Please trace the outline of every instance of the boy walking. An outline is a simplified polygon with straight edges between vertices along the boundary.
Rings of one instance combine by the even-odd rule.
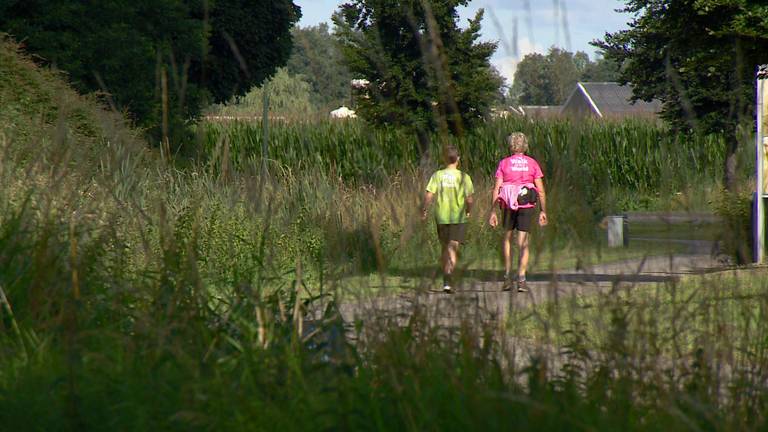
[[[435,217],[438,237],[442,245],[441,265],[443,272],[443,292],[452,293],[452,276],[456,263],[458,250],[460,243],[464,242],[467,222],[470,215],[473,199],[474,188],[470,176],[458,169],[459,159],[459,153],[455,146],[447,146],[444,155],[446,167],[437,171],[432,175],[426,188],[424,203],[422,210],[422,220],[426,220],[429,207],[436,196]]]

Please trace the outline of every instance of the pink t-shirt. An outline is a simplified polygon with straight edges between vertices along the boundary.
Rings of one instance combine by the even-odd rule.
[[[533,183],[535,179],[543,178],[543,173],[538,163],[532,158],[524,154],[516,154],[500,160],[495,176],[497,178],[501,178],[505,184],[515,184],[519,185]]]

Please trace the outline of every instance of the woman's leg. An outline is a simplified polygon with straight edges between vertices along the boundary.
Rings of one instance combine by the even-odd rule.
[[[528,232],[518,231],[517,241],[517,245],[519,250],[518,273],[518,280],[525,280],[526,273],[529,259],[529,249]]]
[[[508,277],[511,275],[512,263],[512,239],[514,231],[512,230],[505,230],[503,240],[502,250],[504,259],[505,269],[505,276]]]

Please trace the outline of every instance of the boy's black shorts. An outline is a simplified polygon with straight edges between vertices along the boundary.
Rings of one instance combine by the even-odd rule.
[[[505,207],[502,211],[502,226],[507,230],[516,230],[524,232],[529,232],[531,228],[534,217],[536,214],[536,207],[514,210]]]
[[[437,224],[437,231],[438,237],[443,244],[447,243],[450,241],[455,241],[460,243],[464,242],[466,231],[466,223],[459,223],[455,224]]]

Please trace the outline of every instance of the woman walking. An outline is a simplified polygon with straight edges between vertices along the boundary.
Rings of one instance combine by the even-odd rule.
[[[492,197],[492,207],[489,223],[494,228],[499,222],[495,207],[497,202],[501,209],[504,234],[502,247],[505,264],[505,278],[503,290],[508,291],[516,286],[518,292],[526,292],[526,273],[529,257],[529,234],[533,219],[536,215],[536,202],[540,203],[541,211],[538,215],[538,222],[541,227],[547,225],[546,198],[542,171],[537,161],[525,154],[528,150],[528,142],[524,133],[516,132],[509,135],[506,140],[511,155],[500,161],[495,175],[495,184]],[[515,281],[512,275],[512,241],[515,229],[517,233],[517,244],[519,251],[517,273]]]

